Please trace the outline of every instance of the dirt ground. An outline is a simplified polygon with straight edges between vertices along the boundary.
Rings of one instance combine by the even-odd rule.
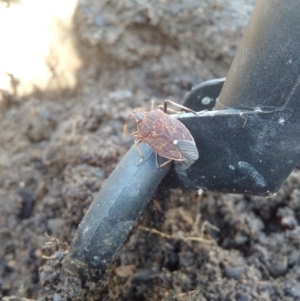
[[[74,90],[55,90],[39,91],[25,98],[6,94],[0,105],[0,296],[5,300],[234,300],[242,301],[259,300],[300,300],[300,171],[296,169],[276,195],[267,198],[263,197],[206,192],[200,196],[195,192],[183,192],[179,190],[158,193],[142,214],[126,243],[119,253],[109,274],[105,291],[101,291],[99,283],[78,284],[77,291],[62,274],[61,266],[65,253],[85,212],[107,178],[133,142],[122,138],[123,125],[130,111],[137,107],[150,107],[150,99],[160,102],[167,98],[180,102],[191,87],[205,80],[225,76],[252,10],[254,1],[221,0],[213,1],[163,1],[157,0],[143,1],[131,0],[93,1],[80,1],[74,19],[74,39],[84,64],[78,73],[78,87]],[[190,237],[201,237],[209,241],[190,241]],[[61,242],[49,241],[45,233]],[[203,227],[207,222],[219,229],[218,231],[210,226]]]

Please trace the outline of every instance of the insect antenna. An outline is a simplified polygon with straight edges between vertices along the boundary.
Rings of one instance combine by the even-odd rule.
[[[168,102],[166,101],[165,100],[163,109],[164,113],[167,113],[167,108],[168,110],[167,106]]]
[[[151,103],[151,111],[155,110],[154,109],[154,100],[152,100]]]
[[[132,117],[134,116],[131,114],[129,114],[124,124],[123,129],[123,139],[125,139],[127,134],[128,126],[128,122],[131,116]]]

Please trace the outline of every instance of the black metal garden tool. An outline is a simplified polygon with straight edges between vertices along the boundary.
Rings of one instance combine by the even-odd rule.
[[[189,167],[175,160],[173,167],[169,164],[160,168],[156,166],[155,154],[145,143],[140,144],[145,159],[138,167],[139,153],[133,146],[109,178],[92,204],[78,229],[65,264],[65,269],[83,277],[98,277],[104,274],[115,255],[126,239],[138,215],[148,201],[163,178],[168,177],[173,187],[184,187],[190,189],[205,189],[213,191],[262,195],[269,195],[276,192],[300,160],[300,20],[299,16],[300,4],[299,0],[257,0],[251,19],[226,79],[215,80],[204,83],[194,88],[187,96],[184,105],[195,111],[209,110],[201,114],[184,113],[177,116],[190,132],[194,139],[199,153],[199,158]]]

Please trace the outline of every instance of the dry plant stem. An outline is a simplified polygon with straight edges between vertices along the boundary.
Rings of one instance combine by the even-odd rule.
[[[199,235],[199,230],[201,218],[201,214],[199,214],[201,213],[197,214],[195,221],[193,225],[193,229],[191,233],[193,235],[191,236],[200,235],[198,236],[203,237],[204,233],[202,231],[203,224],[201,227],[200,233]]]
[[[274,284],[278,293],[282,299],[283,300],[284,300],[284,296],[283,292],[278,284],[276,279],[275,279],[271,276],[267,267],[267,266],[258,259],[256,262],[257,262],[259,266],[263,269],[267,277],[269,278],[270,282]]]
[[[191,227],[194,228],[195,224],[195,222],[191,216],[190,216],[188,212],[186,212],[181,206],[179,209],[178,207],[178,212],[180,216],[184,221],[186,223]],[[198,231],[197,233],[194,235],[198,235]]]
[[[200,226],[201,219],[201,215],[202,214],[198,213],[194,222],[191,221],[186,215],[184,211],[181,207],[179,210],[180,216],[192,227],[191,236],[191,237],[200,236],[198,237],[203,237],[204,235],[205,228],[208,227],[218,232],[221,230],[207,221],[204,221],[201,226],[201,229]],[[199,231],[199,227],[200,228],[200,234]]]
[[[182,293],[178,295],[174,296],[177,298],[185,297],[187,296],[191,297],[198,293],[199,292],[201,291],[199,290],[194,290],[190,291],[186,293]]]
[[[220,229],[217,227],[213,225],[207,221],[204,221],[201,227],[200,234],[200,236],[203,236],[204,234],[205,228],[208,227],[216,231],[216,232],[220,232]]]
[[[37,301],[36,299],[20,298],[16,296],[11,296],[7,297],[3,297],[3,299],[1,300],[6,301],[12,301],[16,300],[23,301]]]
[[[169,239],[180,239],[184,241],[192,241],[203,242],[209,244],[216,244],[216,242],[212,240],[208,240],[200,237],[177,237],[174,235],[169,235],[159,231],[155,229],[142,226],[140,226],[137,228],[147,232],[158,235],[164,238]]]

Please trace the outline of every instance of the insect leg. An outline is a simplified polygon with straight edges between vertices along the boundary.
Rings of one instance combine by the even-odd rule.
[[[165,100],[164,103],[164,110],[165,114],[167,111],[167,107],[168,103],[178,107],[188,112],[191,112],[195,114],[196,115],[198,115],[198,113],[193,110],[190,109],[177,103],[170,100]]]
[[[174,160],[171,159],[165,162],[160,165],[159,164],[158,159],[158,155],[156,152],[156,167],[158,168],[162,167],[166,165],[172,161]]]
[[[158,105],[159,110],[160,109],[165,113],[169,112],[172,113],[177,114],[181,113],[181,112],[174,110],[173,110],[169,108],[166,108],[166,110],[164,105]]]
[[[137,131],[135,132],[134,132],[131,134],[129,135],[132,137],[138,137],[138,131]]]
[[[136,140],[135,143],[136,146],[141,158],[138,164],[137,165],[137,166],[141,164],[143,162],[144,158],[144,156],[141,150],[140,149],[139,144],[144,140],[140,139],[138,140]]]
[[[174,160],[171,159],[167,161],[158,166],[158,168],[160,168],[168,164]]]

